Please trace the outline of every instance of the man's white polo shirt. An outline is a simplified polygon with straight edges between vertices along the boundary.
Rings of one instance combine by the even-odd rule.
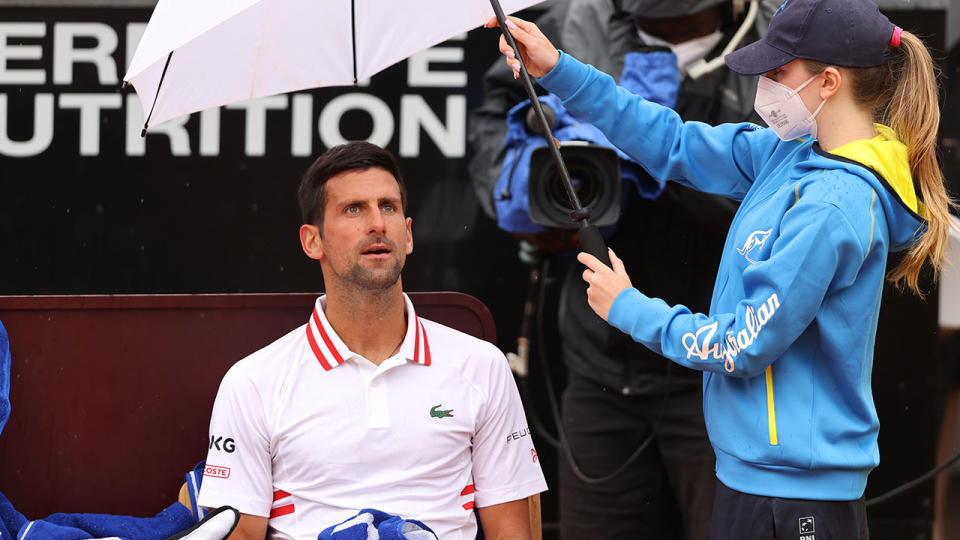
[[[349,350],[324,318],[325,297],[318,298],[310,322],[235,364],[222,379],[211,418],[210,446],[198,505],[208,507],[231,505],[243,513],[269,517],[269,538],[314,539],[321,530],[344,520],[366,507],[424,521],[443,540],[473,540],[477,531],[472,509],[520,499],[547,489],[516,387],[504,355],[490,343],[416,316],[411,301],[404,294],[408,328],[398,354],[377,366]]]

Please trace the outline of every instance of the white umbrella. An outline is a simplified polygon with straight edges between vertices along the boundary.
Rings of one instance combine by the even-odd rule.
[[[123,80],[134,85],[145,116],[144,135],[150,122],[158,123],[186,114],[239,101],[315,87],[354,84],[415,53],[481,25],[495,15],[504,24],[504,16],[544,0],[159,0]],[[581,207],[557,146],[548,145],[571,203],[571,217],[580,223],[579,237],[583,248],[609,265],[606,247],[598,229],[589,222],[589,210]],[[554,139],[521,57],[521,79],[549,141]],[[505,32],[509,45],[517,50],[511,35]]]
[[[488,0],[159,0],[123,80],[135,86],[147,122],[159,123],[172,118],[213,107],[264,96],[323,86],[352,85],[411,55],[485,23],[494,13]],[[505,11],[513,13],[543,0],[502,0]]]

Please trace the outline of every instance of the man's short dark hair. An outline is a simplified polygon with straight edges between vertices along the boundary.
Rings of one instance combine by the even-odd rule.
[[[326,182],[333,177],[346,172],[367,170],[374,167],[382,169],[393,175],[399,185],[401,197],[401,205],[405,216],[407,204],[407,191],[396,160],[392,153],[368,142],[360,141],[353,141],[330,148],[316,159],[303,177],[298,190],[298,202],[304,224],[309,224],[322,227],[326,198]]]

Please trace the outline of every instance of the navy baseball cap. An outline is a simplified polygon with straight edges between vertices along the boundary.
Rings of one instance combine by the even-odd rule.
[[[889,59],[886,49],[894,36],[896,27],[879,9],[874,0],[786,0],[777,10],[771,20],[768,31],[763,38],[726,56],[724,60],[730,69],[742,75],[760,75],[799,58],[845,67],[869,67],[885,64]]]

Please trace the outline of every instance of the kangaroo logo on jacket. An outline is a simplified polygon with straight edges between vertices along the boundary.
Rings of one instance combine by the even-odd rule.
[[[750,263],[754,263],[757,261],[750,257],[750,252],[757,248],[761,249],[772,232],[772,228],[764,231],[758,230],[753,232],[749,235],[742,248],[738,248],[737,251],[747,259]]]

